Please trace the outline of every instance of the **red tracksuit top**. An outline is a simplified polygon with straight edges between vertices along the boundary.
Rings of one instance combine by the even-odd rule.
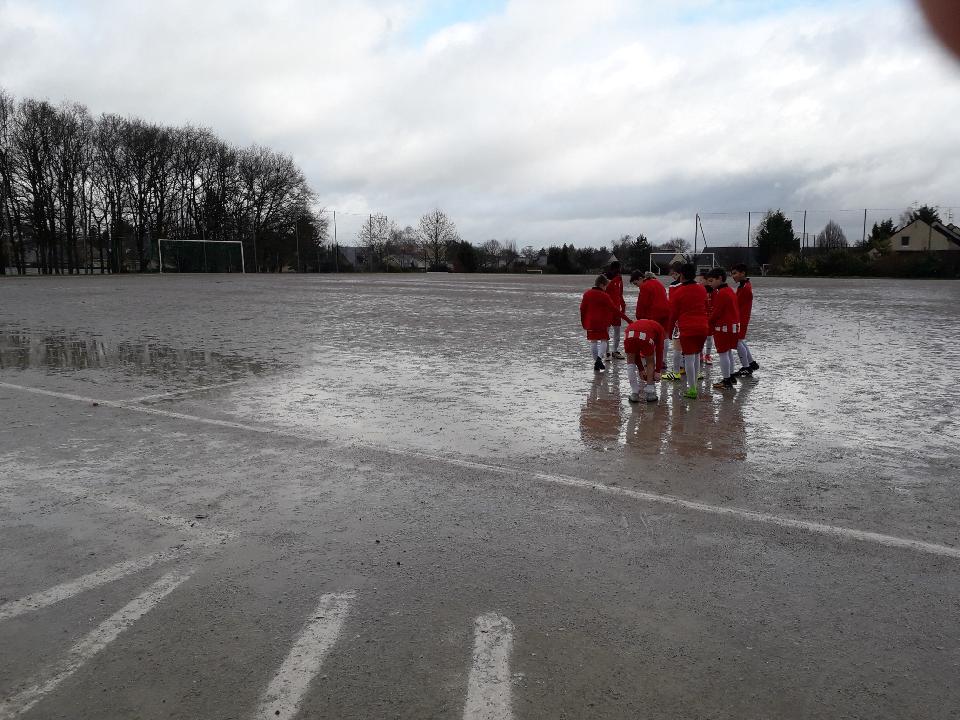
[[[641,283],[636,308],[636,319],[651,319],[660,322],[667,322],[670,316],[670,306],[665,287],[657,278],[648,278]]]
[[[748,277],[738,284],[736,295],[739,313],[739,318],[741,333],[745,333],[750,321],[753,299],[752,285]]]
[[[671,314],[670,327],[676,324],[679,328],[681,336],[701,336],[705,337],[709,334],[708,319],[706,307],[706,289],[693,280],[671,287],[669,298],[671,307]]]
[[[589,289],[584,293],[580,306],[581,323],[586,332],[606,332],[615,319],[619,320],[622,315],[621,311],[615,305],[613,300],[607,292],[594,287]],[[629,318],[623,317],[629,322]]]
[[[737,298],[733,290],[728,285],[723,285],[712,292],[713,304],[712,311],[709,318],[709,324],[712,333],[729,333],[734,334],[738,333],[739,314]]]
[[[638,319],[625,327],[624,344],[625,350],[628,341],[639,341],[644,350],[649,350],[655,352],[655,367],[658,371],[664,364],[663,351],[666,334],[664,328],[658,321],[650,319]],[[642,355],[649,356],[652,352],[641,352]]]
[[[625,312],[626,307],[623,290],[623,283],[621,275],[619,273],[610,278],[605,291],[610,295],[615,305],[620,312]],[[619,313],[610,325],[620,325],[620,318]]]

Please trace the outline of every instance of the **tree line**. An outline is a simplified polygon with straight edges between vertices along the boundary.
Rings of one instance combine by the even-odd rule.
[[[225,142],[208,129],[192,126],[172,127],[107,113],[95,118],[84,105],[73,103],[54,105],[45,100],[17,99],[0,87],[0,275],[11,269],[25,275],[29,266],[44,274],[144,272],[156,266],[158,239],[243,240],[247,270],[277,270],[291,263],[302,245],[315,245],[321,239],[323,220],[310,210],[314,198],[299,167],[290,156],[258,145],[241,148]]]

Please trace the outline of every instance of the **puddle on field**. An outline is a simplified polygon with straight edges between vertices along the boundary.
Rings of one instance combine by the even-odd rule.
[[[149,377],[170,381],[211,382],[224,382],[258,376],[280,367],[214,352],[171,347],[157,342],[112,341],[96,335],[76,333],[42,334],[24,330],[0,330],[0,371],[38,371],[45,374],[80,373],[87,371],[104,371],[132,378]]]

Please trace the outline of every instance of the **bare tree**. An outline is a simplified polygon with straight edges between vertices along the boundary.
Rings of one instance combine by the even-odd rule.
[[[367,220],[359,229],[357,237],[359,243],[366,249],[369,260],[370,269],[374,270],[374,259],[382,267],[387,248],[394,226],[387,216],[382,214],[369,214]]]
[[[821,232],[816,236],[816,243],[817,247],[832,249],[838,249],[848,247],[847,239],[841,227],[835,222],[830,220]]]
[[[669,251],[678,252],[685,255],[691,248],[690,242],[683,238],[679,237],[674,237],[669,240],[662,246],[664,250]]]
[[[482,248],[485,266],[491,266],[495,269],[499,268],[501,260],[501,256],[503,248],[499,241],[495,239],[491,239],[482,244]]]
[[[437,208],[420,218],[419,224],[420,238],[428,266],[437,269],[445,264],[447,249],[453,244],[459,241],[459,236],[452,220],[442,211]]]

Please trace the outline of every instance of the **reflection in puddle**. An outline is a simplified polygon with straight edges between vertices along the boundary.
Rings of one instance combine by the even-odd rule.
[[[42,335],[26,331],[0,331],[0,370],[42,370],[48,372],[69,372],[94,369],[108,369],[130,375],[149,375],[165,378],[197,377],[229,380],[258,375],[277,368],[242,358],[227,356],[214,352],[170,347],[157,343],[112,342],[95,335],[68,334]]]

